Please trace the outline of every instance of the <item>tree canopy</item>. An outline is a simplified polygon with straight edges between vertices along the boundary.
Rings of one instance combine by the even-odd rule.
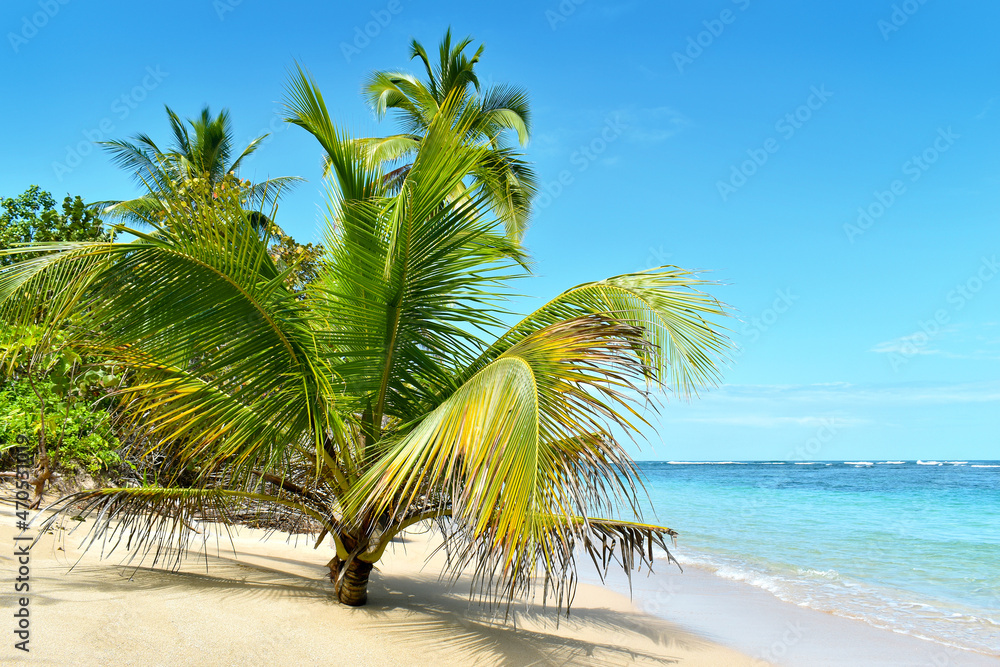
[[[0,199],[0,248],[9,248],[18,244],[41,243],[56,241],[87,241],[110,240],[111,234],[104,226],[100,217],[93,207],[88,207],[79,196],[65,196],[59,211],[52,195],[33,184],[22,195]],[[0,265],[11,263],[14,259],[0,256]]]
[[[580,552],[606,568],[615,561],[628,573],[654,562],[656,546],[667,553],[671,529],[643,521],[640,480],[625,445],[640,435],[655,392],[666,389],[685,397],[716,381],[728,344],[721,322],[727,309],[703,289],[711,284],[688,271],[669,266],[577,285],[525,316],[510,310],[515,282],[526,276],[524,249],[493,189],[470,184],[497,148],[481,138],[483,104],[471,100],[451,70],[441,70],[435,90],[447,88],[411,150],[412,163],[390,179],[383,161],[333,121],[317,83],[300,67],[288,84],[284,118],[316,138],[330,172],[324,243],[303,283],[288,280],[295,268],[272,251],[241,188],[218,189],[203,179],[183,205],[168,205],[147,229],[126,228],[131,240],[72,241],[49,245],[44,256],[6,248],[0,256],[21,259],[0,269],[0,320],[58,330],[65,340],[125,369],[133,380],[120,388],[124,428],[143,433],[147,456],[159,462],[144,484],[83,492],[60,500],[55,509],[88,518],[92,537],[146,553],[179,557],[207,522],[230,524],[248,516],[310,522],[335,549],[329,565],[336,595],[345,605],[365,604],[369,574],[397,534],[420,522],[435,521],[443,533],[453,575],[467,568],[487,601],[509,604],[540,580],[561,607],[572,601]],[[460,72],[470,69],[460,46],[446,50]],[[173,181],[151,196],[173,203]]]

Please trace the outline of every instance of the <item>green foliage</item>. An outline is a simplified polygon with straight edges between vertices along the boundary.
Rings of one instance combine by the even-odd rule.
[[[685,397],[716,381],[729,344],[724,333],[725,306],[701,289],[710,283],[683,269],[666,267],[574,286],[519,320],[511,310],[514,280],[526,276],[521,239],[531,194],[495,134],[528,129],[520,93],[478,97],[466,40],[453,47],[446,36],[438,71],[417,44],[413,46],[430,75],[426,86],[402,75],[381,80],[385,108],[405,108],[414,99],[413,134],[400,138],[412,163],[387,178],[385,159],[374,159],[370,142],[352,138],[333,121],[316,83],[300,68],[289,84],[284,118],[318,140],[330,175],[324,247],[300,246],[247,206],[246,185],[227,172],[220,177],[149,171],[159,215],[143,218],[154,230],[127,229],[132,240],[88,245],[62,243],[53,255],[0,267],[0,320],[19,326],[22,340],[37,335],[27,368],[68,376],[61,396],[53,381],[53,404],[68,407],[83,366],[64,351],[83,351],[126,370],[131,381],[119,390],[129,434],[142,430],[143,449],[156,464],[155,484],[82,493],[61,500],[60,509],[92,517],[95,538],[127,534],[129,547],[181,553],[199,521],[233,522],[238,517],[306,516],[332,537],[337,554],[330,565],[342,603],[364,604],[366,576],[396,534],[428,518],[440,522],[454,571],[471,564],[477,589],[495,601],[530,592],[539,577],[560,606],[571,600],[581,552],[606,566],[617,561],[627,573],[654,562],[654,545],[666,549],[670,528],[641,522],[641,483],[622,439],[640,436],[652,389],[665,389]],[[186,139],[178,120],[171,116],[178,142]],[[128,160],[144,157],[122,146]]]
[[[304,245],[299,243],[289,235],[279,232],[276,241],[269,247],[269,254],[279,268],[293,267],[291,273],[286,277],[285,282],[289,289],[298,294],[302,293],[308,284],[312,283],[318,276],[321,266],[321,259],[325,252],[323,246],[310,243]]]
[[[66,330],[49,332],[36,325],[5,328],[0,334],[0,358],[5,361],[0,389],[0,450],[9,449],[21,435],[41,450],[43,442],[53,466],[78,467],[96,473],[122,461],[117,452],[120,443],[112,431],[108,411],[95,405],[105,399],[109,388],[119,380],[107,366],[81,364],[84,360],[78,351],[66,343]]]
[[[453,198],[483,195],[481,204],[490,208],[503,223],[510,239],[520,243],[527,227],[532,200],[538,192],[537,176],[531,166],[508,139],[512,133],[522,147],[530,139],[531,115],[527,92],[519,87],[504,84],[482,87],[474,69],[485,49],[481,45],[471,57],[465,52],[472,44],[471,36],[454,42],[449,28],[439,46],[437,60],[433,62],[423,45],[414,39],[410,46],[410,59],[419,59],[426,75],[423,80],[409,73],[397,71],[374,71],[365,83],[363,93],[370,108],[381,119],[390,113],[396,117],[402,130],[401,134],[359,140],[369,160],[382,166],[387,172],[384,177],[390,186],[397,187],[404,182],[422,140],[446,104],[461,106],[461,114],[468,119],[464,126],[464,141],[487,149],[468,170],[469,182],[460,183],[449,196]]]
[[[60,211],[56,209],[56,203],[51,194],[42,190],[34,184],[18,197],[0,199],[0,248],[10,248],[16,244],[39,243],[62,241],[109,241],[111,236],[92,207],[87,207],[79,196],[73,197],[65,196]],[[0,260],[0,265],[7,265],[16,260],[12,256],[2,256]]]
[[[101,409],[92,409],[85,397],[92,394],[93,386],[88,384],[93,378],[86,378],[68,391],[51,380],[36,382],[34,390],[26,378],[0,384],[0,452],[9,449],[20,435],[26,436],[30,442],[37,443],[41,436],[43,417],[35,390],[41,394],[45,404],[44,425],[48,452],[54,466],[84,469],[93,475],[120,463],[122,459],[117,451],[120,444],[111,427],[108,413]]]
[[[4,324],[0,331],[0,465],[11,466],[9,450],[21,436],[39,452],[46,451],[52,466],[83,469],[94,474],[122,461],[116,450],[120,443],[111,430],[109,412],[95,404],[117,379],[106,369],[83,357],[80,352],[66,343],[70,321],[55,329],[46,329],[31,322],[15,326]],[[51,195],[35,185],[19,196],[2,200],[3,213],[0,217],[0,250],[13,249],[14,244],[70,242],[111,242],[114,236],[106,231],[99,217],[78,197],[66,197],[59,212]],[[0,266],[10,265],[15,261],[41,257],[44,253],[17,253],[0,255]],[[41,289],[35,315],[43,318],[46,308],[46,291]]]
[[[197,203],[185,189],[194,181],[206,182],[207,186],[196,188],[202,202],[209,201],[222,189],[236,181],[240,183],[244,206],[251,209],[275,205],[281,194],[302,179],[295,177],[279,177],[252,184],[248,181],[239,181],[238,176],[241,163],[256,151],[268,135],[262,135],[253,140],[234,158],[237,148],[233,135],[232,121],[226,108],[214,118],[206,105],[198,117],[185,122],[170,108],[166,107],[172,142],[162,150],[147,133],[137,135],[131,139],[100,142],[115,164],[128,171],[147,194],[125,201],[106,201],[98,203],[108,217],[138,225],[156,224],[164,220],[172,201],[182,197],[189,203]]]

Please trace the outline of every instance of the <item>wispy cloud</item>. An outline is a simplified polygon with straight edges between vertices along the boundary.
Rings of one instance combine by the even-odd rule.
[[[825,425],[836,424],[837,428],[867,424],[870,420],[855,418],[848,418],[835,415],[820,416],[812,415],[799,417],[785,416],[772,416],[756,414],[743,414],[741,415],[707,416],[681,417],[673,420],[679,422],[706,423],[763,428],[772,428],[786,426],[820,427]]]
[[[580,109],[558,112],[558,123],[552,123],[550,129],[534,133],[531,140],[531,149],[533,153],[550,157],[569,155],[576,151],[581,151],[590,146],[592,151],[601,152],[598,147],[606,140],[609,129],[624,142],[649,144],[666,141],[693,124],[684,114],[669,106],[648,107],[628,106],[610,110]]]
[[[869,350],[881,354],[894,354],[910,357],[918,355],[937,355],[952,359],[968,359],[991,360],[1000,359],[1000,338],[994,330],[998,323],[989,322],[976,325],[948,325],[930,333],[921,331],[878,343]]]
[[[995,104],[997,100],[996,95],[988,100],[984,108],[979,113],[975,115],[975,120],[983,120],[989,113]]]
[[[916,383],[870,384],[831,383],[800,385],[726,385],[704,396],[702,403],[713,402],[736,404],[772,403],[842,405],[855,404],[866,406],[915,403],[938,404],[1000,402],[1000,381],[968,383]]]
[[[628,141],[644,143],[656,143],[664,141],[674,136],[691,125],[691,121],[684,114],[671,107],[663,106],[648,108],[638,108],[634,107],[621,109],[617,113],[628,126],[625,137]]]
[[[919,355],[926,355],[941,354],[941,350],[930,346],[928,337],[925,335],[913,334],[914,335],[903,336],[887,341],[879,343],[872,347],[870,351],[881,354],[901,354],[906,356]]]

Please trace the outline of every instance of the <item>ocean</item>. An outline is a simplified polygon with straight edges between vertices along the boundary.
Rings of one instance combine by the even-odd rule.
[[[744,582],[764,589],[787,602],[863,621],[874,626],[944,644],[1000,655],[1000,461],[872,461],[760,462],[639,462],[658,522],[679,531],[678,545],[671,550],[682,565],[704,568],[723,578]]]

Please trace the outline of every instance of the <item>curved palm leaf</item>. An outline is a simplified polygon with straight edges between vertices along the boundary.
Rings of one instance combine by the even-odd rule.
[[[132,229],[129,242],[56,244],[0,252],[26,255],[26,260],[0,269],[0,322],[65,328],[65,340],[127,368],[132,381],[119,392],[125,425],[142,436],[158,486],[108,490],[84,496],[99,541],[136,534],[125,546],[182,549],[192,521],[235,521],[235,512],[277,505],[316,519],[336,544],[337,595],[348,604],[364,603],[364,579],[393,536],[417,522],[434,519],[442,523],[453,568],[471,565],[479,588],[509,602],[540,574],[561,605],[571,600],[579,548],[605,567],[615,559],[629,572],[652,561],[674,531],[641,522],[637,473],[620,441],[638,434],[650,388],[666,385],[683,395],[714,380],[727,343],[716,322],[726,309],[698,288],[708,284],[691,273],[669,267],[577,286],[507,329],[509,281],[522,275],[523,254],[494,198],[501,191],[511,211],[520,206],[505,170],[521,158],[499,143],[475,134],[486,127],[517,129],[505,112],[485,116],[469,94],[478,85],[464,41],[452,48],[449,37],[438,68],[415,46],[433,81],[427,93],[445,92],[413,144],[413,162],[388,173],[371,152],[402,155],[404,141],[360,142],[333,122],[318,87],[300,67],[290,82],[284,114],[319,140],[329,166],[327,250],[316,278],[301,295],[286,287],[287,272],[270,258],[256,211],[245,211],[247,194],[227,187],[197,201],[175,196],[173,181],[150,196],[164,203],[149,233]],[[175,140],[191,149],[183,162],[169,162],[163,173],[201,163],[201,155],[221,155],[220,134],[196,151],[198,135],[174,117]],[[516,92],[497,96],[494,111],[518,106]]]
[[[633,464],[614,436],[615,431],[633,432],[643,420],[635,407],[641,383],[648,373],[641,350],[648,346],[641,328],[590,315],[552,325],[527,337],[478,372],[388,451],[354,488],[346,501],[352,516],[376,515],[398,520],[416,508],[449,516],[455,536],[451,544],[462,566],[473,560],[486,588],[509,600],[526,590],[537,567],[541,567],[546,582],[563,598],[574,545],[594,547],[599,531],[587,517],[590,512],[612,513],[622,504],[636,512]],[[620,543],[619,558],[652,560],[646,545],[661,543],[669,529],[632,524],[635,540]],[[603,520],[602,526],[616,526],[618,522]]]
[[[514,131],[523,147],[530,137],[530,114],[526,91],[517,87],[501,85],[482,92],[474,69],[484,50],[482,46],[470,57],[464,52],[473,41],[469,37],[453,43],[450,28],[440,43],[438,60],[433,66],[423,46],[414,40],[411,45],[411,58],[420,58],[428,78],[423,81],[406,73],[382,71],[372,73],[364,86],[364,97],[379,120],[390,110],[396,111],[405,136],[422,137],[440,113],[447,98],[452,97],[470,120],[463,128],[464,140],[471,145],[484,145],[493,150],[484,152],[481,162],[468,172],[471,182],[451,196],[462,197],[468,189],[484,193],[482,204],[490,208],[506,225],[508,237],[519,244],[527,227],[531,201],[537,193],[536,177],[528,164],[517,154],[504,145],[503,134],[507,131]],[[400,159],[408,153],[393,137],[386,140],[370,139],[364,141],[372,147],[372,157],[390,162]],[[390,141],[383,154],[378,151],[382,141]]]

